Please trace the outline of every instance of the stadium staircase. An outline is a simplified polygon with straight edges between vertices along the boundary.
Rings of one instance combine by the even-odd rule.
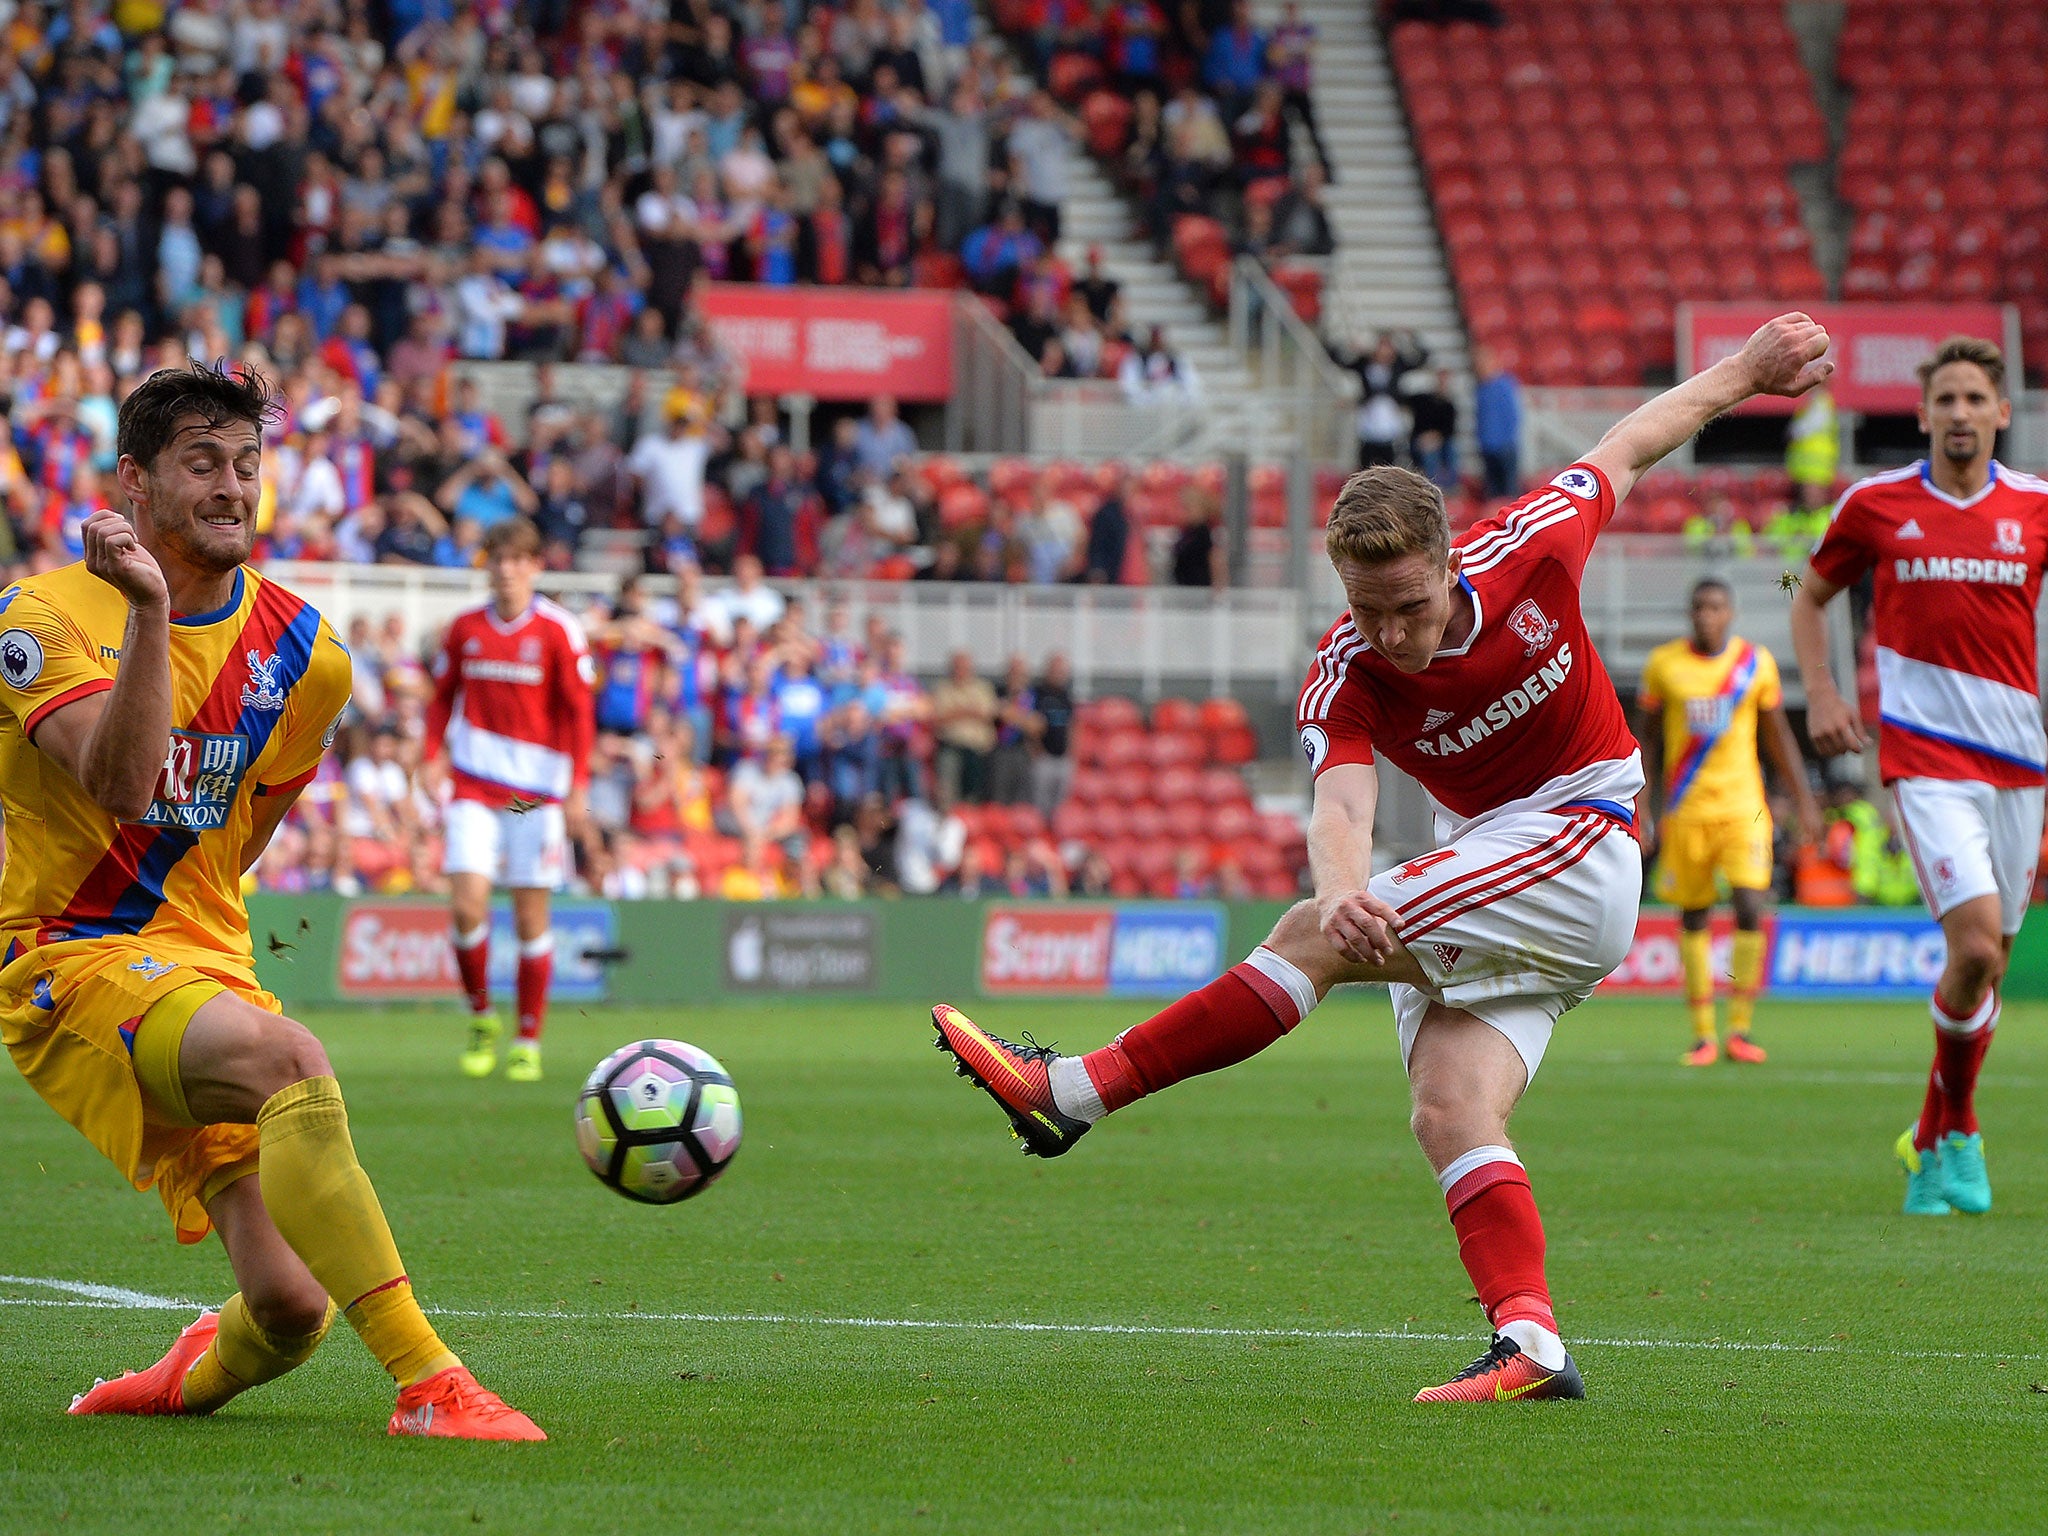
[[[1420,177],[1406,119],[1380,32],[1363,0],[1301,0],[1302,17],[1317,29],[1313,88],[1320,130],[1337,180],[1324,195],[1338,247],[1322,298],[1324,330],[1339,341],[1363,345],[1381,328],[1414,330],[1423,338],[1435,362],[1463,376],[1469,363],[1466,337],[1429,201]],[[1281,21],[1280,0],[1254,0],[1258,26],[1269,30]],[[1311,148],[1297,129],[1296,163],[1310,156]]]
[[[1190,457],[1211,456],[1240,447],[1250,439],[1247,402],[1258,393],[1244,360],[1232,349],[1222,320],[1212,315],[1203,292],[1184,279],[1167,262],[1155,259],[1129,204],[1090,155],[1077,150],[1072,163],[1069,198],[1063,210],[1059,255],[1074,272],[1082,271],[1089,246],[1101,247],[1104,271],[1121,285],[1132,330],[1140,335],[1154,325],[1164,326],[1169,344],[1192,362],[1202,382],[1204,408],[1195,437],[1177,447]]]

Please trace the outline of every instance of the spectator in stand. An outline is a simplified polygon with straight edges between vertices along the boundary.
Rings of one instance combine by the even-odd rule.
[[[1393,332],[1381,332],[1369,351],[1331,354],[1342,365],[1357,374],[1363,390],[1355,419],[1360,468],[1395,463],[1407,425],[1401,406],[1401,381],[1407,374],[1427,363],[1427,350],[1412,330],[1397,337]]]
[[[813,492],[798,478],[795,454],[787,447],[777,445],[767,452],[768,471],[765,479],[746,499],[742,515],[741,547],[759,559],[768,575],[787,577],[798,574],[798,527]]]
[[[1026,224],[1024,210],[1013,200],[1006,199],[997,206],[993,221],[971,232],[962,249],[962,263],[975,291],[1007,301],[1021,272],[1043,252],[1044,242]]]
[[[496,449],[486,448],[453,472],[435,493],[435,503],[455,520],[467,520],[482,531],[516,516],[530,516],[539,509],[539,498]]]
[[[1485,475],[1485,495],[1490,499],[1510,499],[1520,494],[1520,471],[1519,466],[1522,411],[1520,383],[1513,375],[1501,366],[1489,348],[1475,348],[1474,367],[1477,380],[1474,395],[1474,427]]]
[[[1089,521],[1087,541],[1080,580],[1094,585],[1117,585],[1122,583],[1129,540],[1129,522],[1124,500],[1128,486],[1128,472],[1120,463],[1113,467],[1114,477]]]
[[[936,240],[943,249],[957,250],[970,231],[980,223],[990,164],[990,136],[988,115],[976,83],[964,77],[953,91],[947,109],[917,108],[906,115],[907,120],[931,134],[937,145]]]
[[[733,648],[740,648],[738,625],[744,619],[754,634],[764,634],[779,622],[787,610],[787,600],[764,580],[764,564],[757,554],[743,553],[734,561],[732,585],[716,595],[714,601],[728,631],[734,635]]]
[[[899,419],[896,399],[887,395],[877,395],[870,402],[868,414],[856,430],[856,449],[861,467],[873,482],[886,482],[895,471],[898,461],[919,451],[917,441],[909,427]]]
[[[1106,324],[1120,292],[1120,284],[1103,271],[1101,245],[1090,245],[1087,250],[1083,269],[1073,286],[1073,292],[1084,300],[1090,313],[1098,325]]]
[[[1073,770],[1072,735],[1076,706],[1071,687],[1071,667],[1064,653],[1055,651],[1047,656],[1042,672],[1032,687],[1032,708],[1039,722],[1031,764],[1031,800],[1048,819],[1065,800],[1071,787]]]
[[[641,519],[652,528],[670,516],[678,517],[686,529],[694,530],[703,519],[705,474],[711,451],[710,437],[701,423],[682,412],[671,413],[663,431],[641,435],[624,465],[639,485]]]
[[[1007,805],[1026,803],[1031,799],[1031,766],[1036,741],[1044,731],[1044,720],[1036,710],[1034,688],[1028,661],[1023,655],[1013,654],[1006,664],[1004,680],[998,690],[997,739],[989,762],[988,781],[990,802]]]
[[[746,866],[758,875],[770,868],[769,856],[779,851],[787,873],[807,896],[817,894],[817,876],[809,858],[810,834],[803,821],[804,789],[794,769],[794,753],[788,738],[772,737],[760,759],[743,759],[732,775],[730,789],[732,814],[740,834]]]
[[[1192,362],[1170,348],[1162,327],[1153,326],[1143,347],[1132,349],[1124,358],[1117,377],[1125,399],[1132,404],[1157,405],[1195,405],[1202,399],[1200,380]]]
[[[1222,512],[1220,500],[1210,492],[1192,484],[1182,491],[1183,523],[1171,550],[1170,569],[1174,586],[1220,590],[1228,585],[1227,552],[1221,535]]]
[[[1253,88],[1249,102],[1232,123],[1233,166],[1240,190],[1248,190],[1260,181],[1285,180],[1291,172],[1291,151],[1281,89],[1276,80],[1260,79]],[[1247,206],[1247,214],[1256,207],[1270,215],[1270,203]]]
[[[1271,227],[1274,253],[1278,255],[1325,256],[1332,254],[1337,245],[1324,203],[1327,177],[1322,167],[1313,163],[1304,167],[1273,206]]]
[[[1448,494],[1459,490],[1456,444],[1458,410],[1450,395],[1451,377],[1447,369],[1438,368],[1429,386],[1406,397],[1404,403],[1411,419],[1410,455],[1416,469]]]
[[[1268,67],[1282,92],[1286,111],[1301,122],[1311,141],[1322,173],[1334,180],[1326,148],[1320,136],[1313,103],[1313,81],[1316,28],[1302,18],[1298,0],[1286,0],[1281,9],[1282,20],[1269,37],[1266,57]]]
[[[965,649],[953,652],[947,677],[932,690],[930,704],[937,749],[935,764],[938,792],[972,804],[988,800],[990,759],[998,737],[999,704],[995,690],[975,672],[971,655]]]
[[[1061,231],[1061,212],[1070,192],[1072,154],[1082,131],[1078,121],[1061,109],[1049,91],[1034,91],[1023,113],[1009,131],[1006,142],[1012,173],[1012,184],[1019,198],[1025,222],[1048,247],[1058,243]]]

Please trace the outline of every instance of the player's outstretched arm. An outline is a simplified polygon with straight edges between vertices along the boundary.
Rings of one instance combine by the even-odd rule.
[[[35,727],[33,744],[69,773],[102,809],[119,819],[134,820],[148,811],[169,750],[171,687],[168,659],[169,599],[163,574],[123,515],[103,508],[87,518],[82,528],[86,569],[118,589],[130,604],[119,667],[112,687],[56,708]]]
[[[1402,949],[1394,933],[1395,913],[1367,889],[1371,875],[1373,827],[1378,794],[1377,771],[1371,764],[1349,763],[1329,767],[1316,780],[1307,839],[1319,927],[1336,952],[1359,964],[1380,965]]]
[[[1842,696],[1833,678],[1825,607],[1841,589],[1809,568],[1791,602],[1790,623],[1792,641],[1807,694],[1808,728],[1816,752],[1823,758],[1865,750],[1866,736],[1854,705]]]
[[[1823,327],[1803,313],[1795,312],[1772,319],[1752,335],[1741,350],[1651,400],[1618,422],[1584,460],[1606,475],[1618,503],[1646,471],[1720,415],[1758,395],[1798,396],[1830,376],[1834,365],[1824,358],[1830,341]]]

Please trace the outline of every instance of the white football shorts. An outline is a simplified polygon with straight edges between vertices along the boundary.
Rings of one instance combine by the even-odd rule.
[[[445,814],[444,874],[480,874],[501,888],[561,890],[567,881],[569,852],[564,811],[560,803],[548,803],[523,811],[493,808],[477,801],[459,798],[448,803]]]
[[[2001,788],[1977,781],[1907,778],[1891,783],[1903,838],[1913,861],[1925,901],[1937,919],[1966,901],[1995,893],[2000,899],[2003,934],[2018,933],[2032,892],[2043,831],[2044,787]]]
[[[1533,1079],[1559,1015],[1580,1003],[1625,958],[1635,933],[1642,879],[1641,847],[1622,825],[1602,812],[1573,810],[1520,812],[1490,821],[1434,851],[1372,878],[1369,889],[1401,914],[1400,936],[1431,981],[1426,989],[1397,984],[1390,987],[1404,1066],[1431,1001],[1465,1010],[1494,1027],[1516,1047]]]

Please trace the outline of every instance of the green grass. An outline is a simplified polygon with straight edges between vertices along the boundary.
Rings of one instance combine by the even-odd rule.
[[[1676,1007],[1597,1002],[1569,1017],[1515,1129],[1547,1217],[1558,1312],[1589,1383],[1588,1402],[1473,1410],[1417,1408],[1406,1399],[1476,1354],[1483,1331],[1433,1182],[1406,1133],[1404,1090],[1383,1000],[1334,1002],[1297,1036],[1248,1065],[1134,1107],[1057,1164],[1017,1157],[991,1104],[948,1071],[916,1009],[869,1004],[558,1016],[543,1088],[459,1079],[448,1014],[316,1017],[348,1093],[356,1137],[420,1290],[469,1364],[551,1431],[546,1447],[387,1441],[390,1386],[345,1328],[295,1375],[204,1421],[71,1421],[60,1410],[92,1377],[151,1362],[186,1318],[160,1311],[0,1305],[0,1530],[443,1530],[1067,1532],[2040,1531],[2048,1516],[2039,1476],[2048,1418],[2042,1267],[2048,1153],[2039,1142],[2048,1007],[2010,1006],[1982,1093],[1999,1207],[1985,1219],[1904,1220],[1888,1144],[1918,1104],[1928,1033],[1921,1007],[1767,1007],[1768,1067],[1685,1073]],[[11,1073],[0,1073],[0,1271],[218,1300],[230,1286],[219,1248],[178,1249],[155,1198],[134,1194]],[[722,1185],[674,1210],[638,1208],[599,1188],[575,1157],[568,1106],[581,1070],[624,1039],[666,1031],[703,1044],[736,1074],[747,1113],[747,1144]],[[1142,1007],[979,1009],[990,1025],[1093,1045]],[[1261,1330],[1264,1336],[858,1328],[803,1320],[847,1317]],[[633,1313],[772,1314],[788,1321],[687,1321]],[[1331,1332],[1405,1330],[1456,1341],[1341,1338]],[[56,1295],[0,1282],[0,1298]],[[1683,1348],[1707,1340],[1789,1348]]]

